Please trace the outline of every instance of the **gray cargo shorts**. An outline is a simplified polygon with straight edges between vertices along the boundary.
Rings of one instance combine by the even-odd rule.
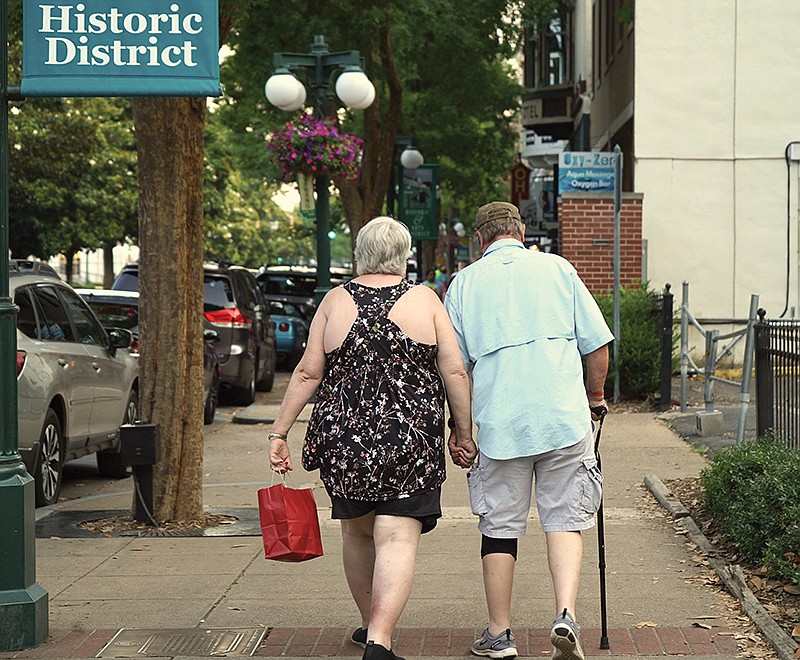
[[[537,511],[544,532],[578,531],[594,527],[594,517],[601,503],[603,477],[597,465],[593,444],[594,435],[590,432],[575,445],[533,456],[502,460],[491,459],[482,453],[467,475],[469,493],[472,512],[480,518],[478,527],[483,535],[494,538],[520,538],[525,534],[531,506],[532,490],[535,481]]]

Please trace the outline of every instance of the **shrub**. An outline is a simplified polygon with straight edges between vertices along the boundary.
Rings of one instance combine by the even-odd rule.
[[[623,396],[631,398],[646,398],[659,389],[661,356],[660,337],[660,312],[655,312],[655,303],[656,293],[648,290],[646,282],[637,287],[620,291],[620,317],[619,374],[620,392]],[[613,294],[608,294],[595,297],[609,327],[613,330]],[[610,358],[608,384],[614,381],[613,362]]]
[[[736,545],[745,559],[756,564],[763,564],[767,571],[768,576],[800,585],[800,452],[789,448],[781,439],[769,434],[754,442],[746,442],[715,454],[714,462],[701,473],[705,507],[721,534]]]

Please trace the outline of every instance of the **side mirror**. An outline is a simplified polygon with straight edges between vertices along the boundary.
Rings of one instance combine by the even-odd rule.
[[[203,335],[204,341],[209,342],[216,342],[220,341],[220,337],[219,333],[215,330],[211,329],[204,329]]]
[[[115,350],[123,348],[127,349],[132,345],[133,339],[133,335],[129,330],[121,328],[112,328],[107,331],[110,341],[111,348]]]

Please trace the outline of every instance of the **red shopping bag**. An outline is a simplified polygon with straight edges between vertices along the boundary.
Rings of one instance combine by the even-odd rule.
[[[266,558],[280,561],[295,562],[305,561],[323,555],[320,529],[316,505],[311,488],[296,489],[280,484],[258,489],[258,498],[260,522]]]

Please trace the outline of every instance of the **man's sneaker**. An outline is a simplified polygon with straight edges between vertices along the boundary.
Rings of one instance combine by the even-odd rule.
[[[554,621],[551,629],[550,640],[554,647],[553,660],[585,660],[585,656],[582,647],[580,639],[580,628],[565,608],[561,614]]]
[[[366,648],[367,642],[367,629],[360,627],[354,631],[351,637],[351,641],[355,644],[363,648]]]
[[[516,657],[518,655],[516,645],[515,639],[510,629],[507,629],[497,636],[491,636],[487,628],[479,639],[474,642],[471,647],[471,652],[476,655],[497,659],[502,658]]]

